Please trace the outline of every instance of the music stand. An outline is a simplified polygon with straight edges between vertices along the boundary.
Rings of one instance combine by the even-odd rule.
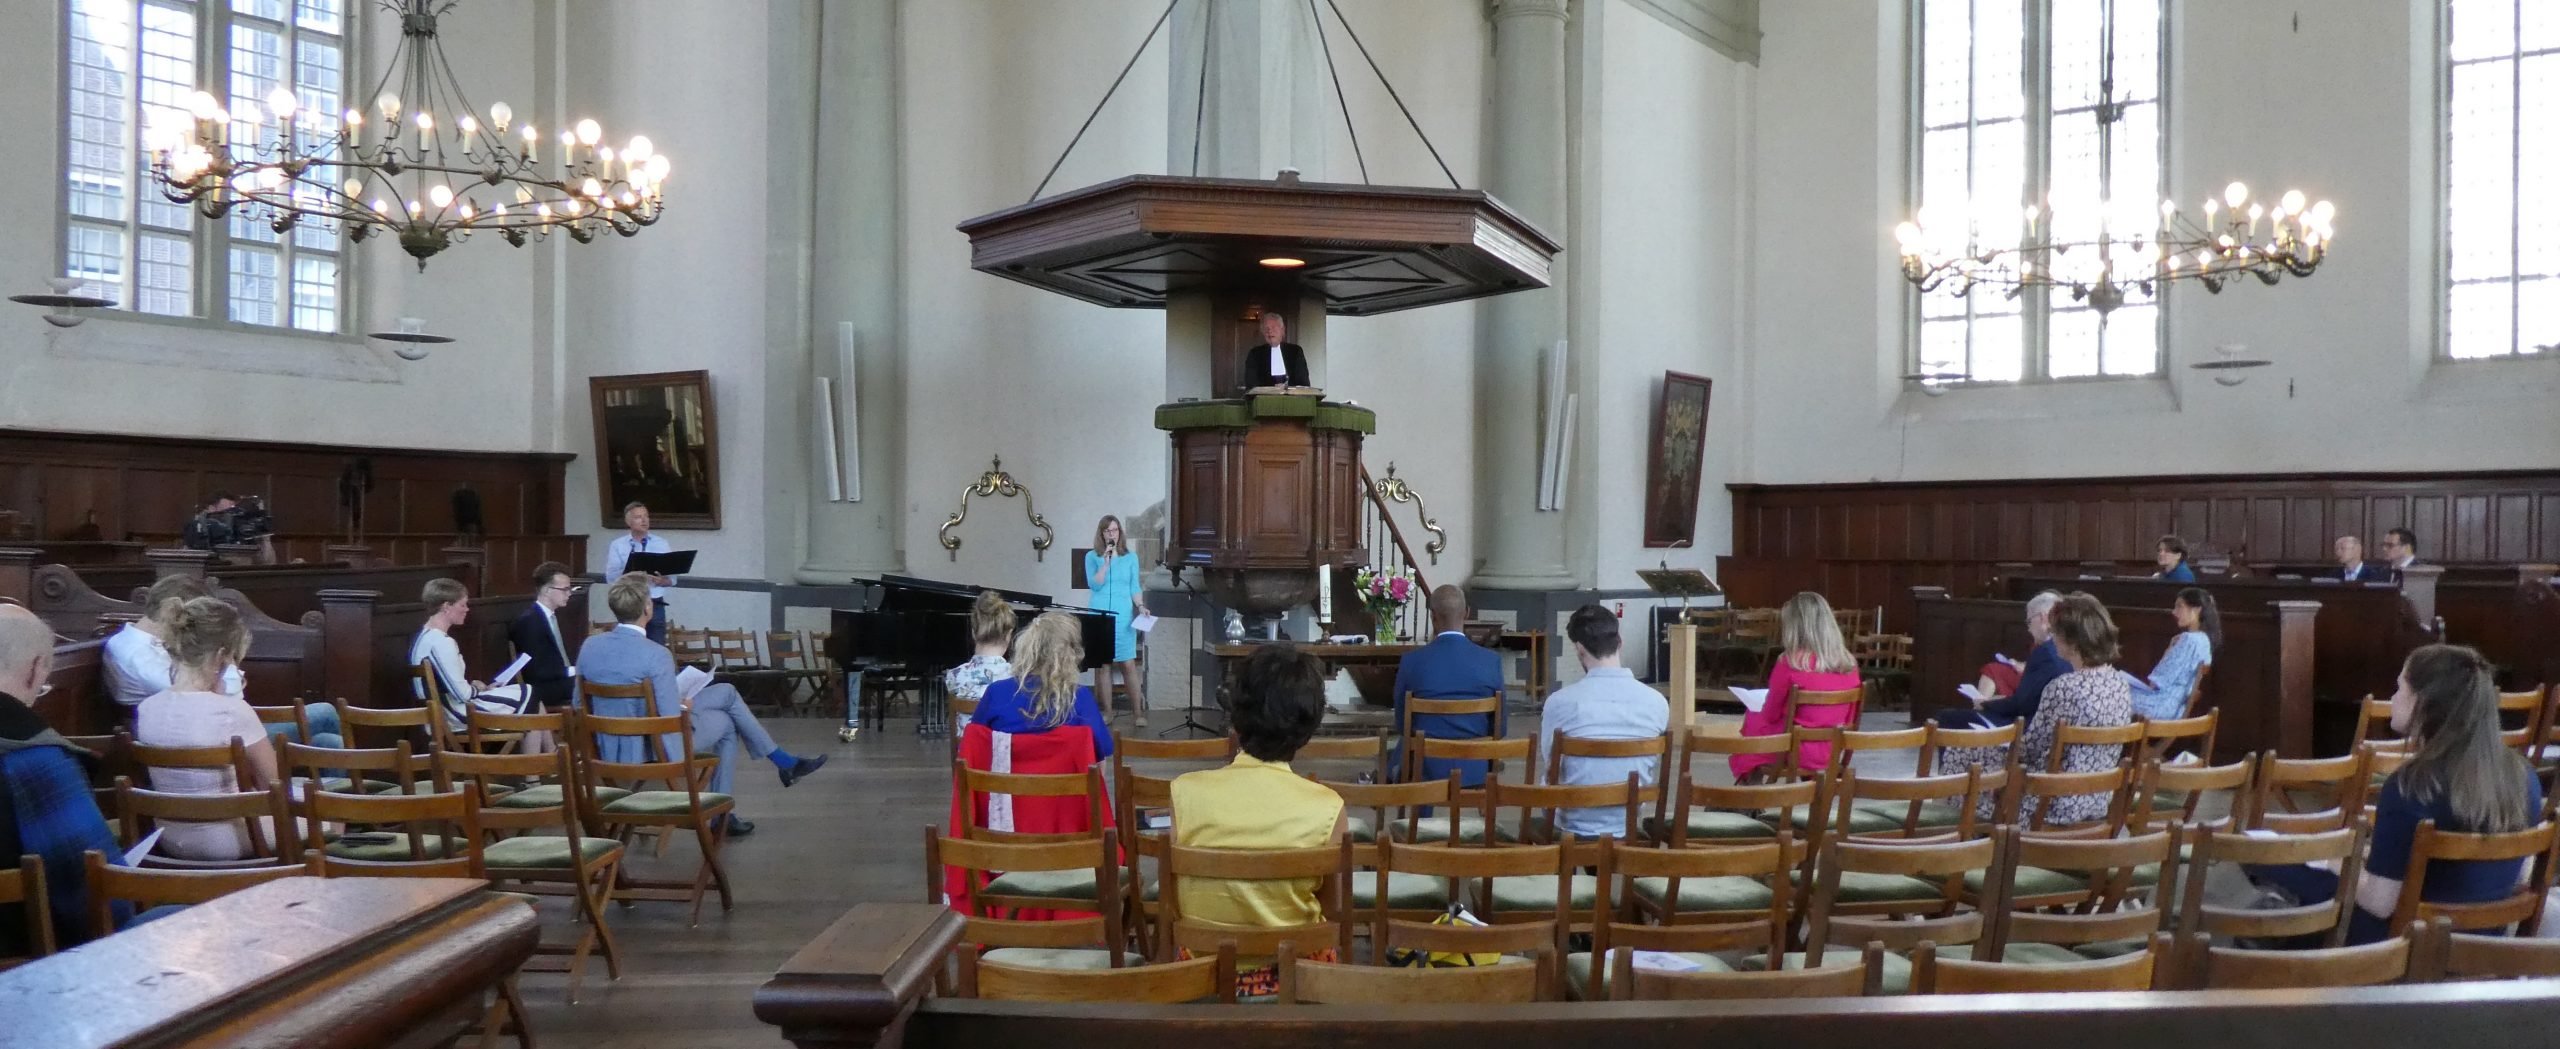
[[[1197,720],[1196,713],[1211,709],[1198,704],[1201,674],[1198,665],[1198,657],[1213,647],[1212,636],[1205,625],[1210,621],[1205,616],[1200,619],[1202,626],[1196,636],[1197,644],[1191,650],[1192,664],[1187,673],[1188,692],[1181,722],[1156,733],[1161,738],[1179,732],[1189,731],[1212,737],[1226,734],[1226,729],[1213,727]],[[1199,603],[1202,596],[1190,584],[1177,579],[1177,583]]]
[[[1638,576],[1654,594],[1665,598],[1678,597],[1684,613],[1693,597],[1721,595],[1724,591],[1702,571],[1692,568],[1672,569],[1665,564],[1662,568],[1637,571]]]

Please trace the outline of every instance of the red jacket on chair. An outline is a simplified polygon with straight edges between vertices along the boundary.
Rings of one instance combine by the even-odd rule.
[[[972,792],[965,796],[955,775],[949,825],[952,837],[966,837],[970,829],[990,829],[1032,834],[1095,832],[1114,825],[1108,798],[1098,799],[1099,827],[1093,825],[1096,807],[1082,797],[1030,797]],[[962,732],[958,757],[971,769],[1018,774],[1083,774],[1097,762],[1092,734],[1082,726],[1071,725],[1040,733],[1000,733],[973,722]],[[945,901],[969,914],[968,897],[974,889],[962,868],[944,868]],[[1021,920],[1047,920],[1091,913],[1022,909],[1012,916]]]

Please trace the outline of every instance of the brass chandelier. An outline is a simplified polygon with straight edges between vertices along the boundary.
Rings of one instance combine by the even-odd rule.
[[[369,95],[335,115],[306,108],[289,86],[280,86],[264,100],[234,98],[229,109],[209,90],[191,95],[188,119],[154,125],[146,131],[152,174],[167,200],[192,205],[205,219],[220,220],[237,210],[263,221],[280,235],[308,222],[324,223],[360,242],[379,232],[396,238],[423,270],[428,259],[477,230],[491,230],[516,247],[559,230],[582,244],[607,231],[628,237],[659,219],[670,162],[646,136],[634,136],[618,149],[604,142],[601,125],[589,118],[562,125],[552,139],[501,100],[480,111],[466,97],[440,46],[436,23],[458,0],[379,0],[379,7],[400,17],[401,44]]]
[[[2061,290],[2103,315],[2133,298],[2156,299],[2164,284],[2191,279],[2214,293],[2243,275],[2273,286],[2285,276],[2308,277],[2323,263],[2334,235],[2335,207],[2330,201],[2309,202],[2300,190],[2289,190],[2271,202],[2254,198],[2245,183],[2232,182],[2219,197],[2207,197],[2197,220],[2166,199],[2153,208],[2149,200],[2068,199],[2056,192],[2041,207],[2027,202],[2020,222],[2016,204],[1971,202],[1955,207],[1927,207],[1895,229],[1904,276],[1924,294],[1944,289],[1959,297],[1986,285],[2013,299],[2032,286]],[[2113,3],[2102,4],[2096,154],[2101,185],[2112,186],[2112,133],[2126,106],[2115,96]],[[1984,230],[2019,233],[2014,243],[1984,242]]]

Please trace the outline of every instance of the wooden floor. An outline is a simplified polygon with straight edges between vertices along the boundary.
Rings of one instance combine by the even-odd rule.
[[[947,821],[948,741],[917,738],[912,720],[895,720],[849,744],[837,741],[833,720],[779,719],[765,722],[783,748],[802,755],[828,754],[832,761],[822,772],[785,791],[766,763],[756,762],[737,773],[738,810],[759,828],[726,850],[737,905],[725,915],[709,903],[700,928],[687,928],[680,904],[645,903],[610,914],[625,962],[621,980],[606,979],[600,957],[592,964],[576,1006],[565,1003],[566,976],[528,973],[519,981],[540,1046],[552,1049],[694,1049],[787,1044],[751,1013],[750,996],[776,967],[858,901],[923,899],[922,827]],[[690,841],[679,841],[661,858],[642,856],[633,861],[643,873],[689,876],[695,853]],[[563,903],[544,901],[546,939],[557,939],[567,927]],[[2217,901],[2248,897],[2246,885],[2228,873],[2214,883]],[[1534,719],[1514,717],[1514,734],[1534,733]],[[1899,724],[1899,714],[1877,714],[1870,728]],[[1150,736],[1176,720],[1159,711]]]

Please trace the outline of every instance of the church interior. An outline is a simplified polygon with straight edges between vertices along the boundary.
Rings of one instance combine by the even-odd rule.
[[[2560,4],[2521,0],[13,0],[0,5],[1,222],[0,546],[0,1046],[1103,1046],[1165,1036],[1225,1043],[1966,1045],[2021,1042],[2541,1046],[2560,995],[2560,808],[2560,222],[2522,193],[2560,152]]]

